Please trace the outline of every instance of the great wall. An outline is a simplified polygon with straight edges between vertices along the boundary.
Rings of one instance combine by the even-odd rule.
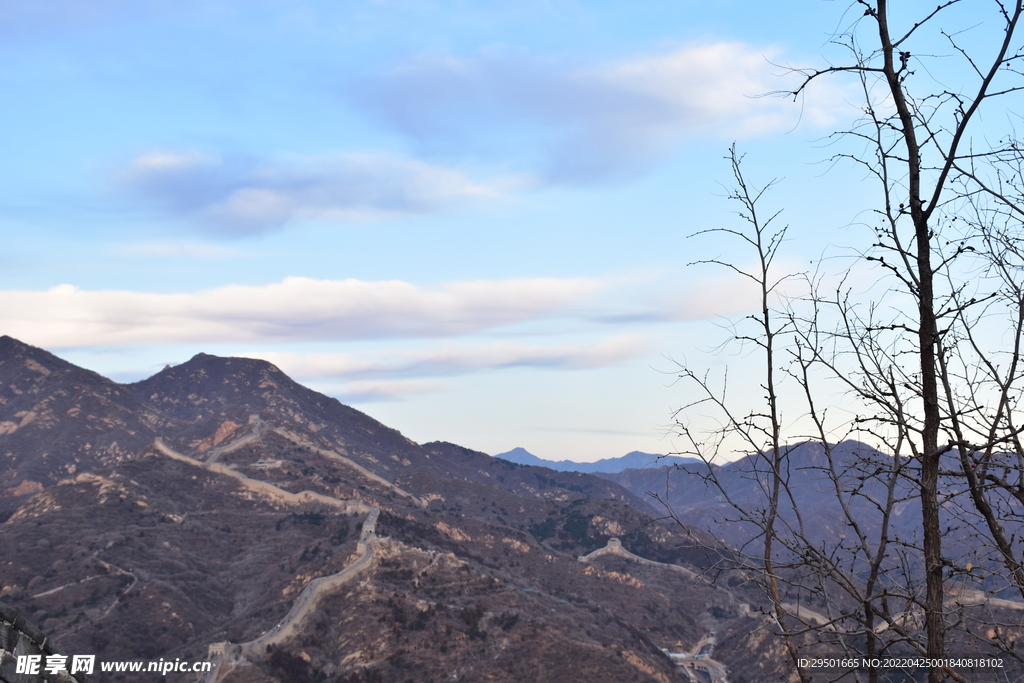
[[[258,439],[267,425],[256,415],[252,415],[249,421],[254,430],[222,446],[202,460],[190,457],[171,448],[158,436],[153,446],[165,456],[233,478],[245,489],[260,496],[285,505],[299,505],[318,503],[338,509],[342,513],[366,514],[356,549],[356,558],[339,572],[313,579],[304,587],[288,612],[278,624],[255,639],[244,643],[216,642],[208,645],[208,656],[213,663],[212,670],[199,679],[202,683],[216,683],[231,667],[247,665],[250,657],[258,657],[265,653],[268,646],[277,644],[299,633],[303,622],[311,613],[322,595],[337,589],[372,566],[375,546],[387,540],[376,537],[376,524],[381,509],[359,500],[345,500],[306,490],[296,493],[289,492],[266,481],[253,479],[231,467],[215,462],[220,455],[233,451]],[[339,454],[319,448],[283,430],[273,429],[274,432],[293,442],[348,465],[370,480],[383,485],[401,495],[421,502],[411,494]]]
[[[201,459],[183,454],[172,448],[160,436],[154,440],[154,449],[166,457],[234,479],[246,491],[278,504],[291,505],[319,504],[333,508],[344,514],[366,514],[356,548],[356,557],[337,573],[313,579],[304,586],[289,611],[278,624],[254,639],[243,643],[215,642],[207,647],[207,656],[213,664],[212,670],[198,679],[197,683],[217,683],[232,668],[251,665],[251,660],[265,655],[267,649],[297,635],[323,595],[336,590],[373,566],[374,549],[389,540],[376,536],[376,525],[381,509],[360,500],[342,499],[307,490],[293,493],[268,482],[251,478],[233,467],[216,462],[219,457],[258,440],[268,427],[256,414],[248,420],[252,429],[229,443],[213,448]],[[27,676],[15,673],[16,656],[26,654],[52,653],[44,635],[29,625],[10,608],[0,602],[0,683],[82,683],[83,679],[61,672],[57,675]],[[727,683],[723,666],[709,657],[715,638],[710,634],[700,641],[691,653],[665,653],[685,670],[693,683]],[[340,454],[320,448],[282,429],[269,429],[292,442],[347,465],[364,477],[422,505],[423,501]],[[614,555],[642,564],[677,571],[692,580],[707,580],[685,567],[648,560],[626,550],[618,538],[611,538],[604,547],[578,558],[580,562],[587,563],[606,555]],[[253,464],[260,469],[268,469],[280,463],[263,461]]]
[[[86,679],[80,675],[72,675],[65,670],[49,673],[44,670],[39,674],[26,674],[17,672],[18,657],[27,656],[41,656],[44,663],[48,656],[61,654],[41,631],[26,620],[7,604],[0,602],[0,683],[39,683],[43,681],[50,683],[84,683]]]

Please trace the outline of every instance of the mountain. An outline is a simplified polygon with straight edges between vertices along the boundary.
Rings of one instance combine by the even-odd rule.
[[[884,504],[890,494],[885,476],[893,469],[892,457],[862,443],[850,440],[826,446],[815,441],[787,445],[784,494],[780,499],[778,511],[783,524],[778,531],[795,546],[829,547],[853,535],[851,518],[867,539],[879,539],[886,524],[888,537],[919,547],[922,526],[915,460],[904,458],[901,477],[892,485],[893,506],[891,516],[883,516]],[[740,520],[737,505],[761,518],[768,508],[766,483],[771,469],[762,454],[753,454],[722,465],[693,464],[653,469],[630,469],[615,473],[597,473],[600,477],[622,485],[689,527],[700,528],[733,548],[742,548],[756,559],[762,551],[759,528]],[[977,542],[978,529],[985,529],[983,518],[964,501],[963,486],[951,477],[939,483],[947,502],[940,511],[944,553],[998,575],[1006,568],[991,548]],[[1001,503],[1006,527],[1017,536],[1024,534],[1024,512],[1019,503],[1009,498]],[[915,553],[907,552],[902,561],[915,568],[921,560]],[[1019,594],[1000,585],[994,592],[1019,601]],[[959,465],[950,461],[943,472],[954,472]],[[994,578],[990,587],[1000,583]]]
[[[498,454],[493,457],[520,464],[545,467],[559,471],[590,473],[617,473],[627,469],[656,468],[675,465],[684,465],[698,463],[696,459],[677,456],[653,454],[635,451],[616,458],[608,458],[586,463],[567,460],[553,461],[541,459],[519,446],[510,451]]]
[[[662,512],[668,508],[682,522],[705,530],[734,547],[743,547],[758,534],[748,525],[738,521],[734,503],[751,510],[767,507],[765,482],[768,474],[768,462],[758,453],[720,465],[690,463],[675,467],[631,469],[616,473],[599,473],[600,477],[620,484],[638,495],[655,494],[661,502]],[[847,441],[830,446],[831,464],[822,445],[814,442],[792,444],[787,455],[787,494],[780,505],[780,513],[787,522],[796,525],[795,509],[800,511],[804,534],[814,544],[829,543],[846,532],[845,512],[835,496],[831,472],[834,467],[837,476],[855,495],[847,495],[846,506],[870,535],[877,530],[874,525],[882,521],[873,501],[884,500],[886,491],[882,482],[868,475],[873,470],[888,471],[884,455],[859,442]],[[920,524],[919,505],[914,504],[912,491],[905,490],[892,522],[905,538]]]
[[[200,355],[135,384],[119,384],[5,336],[0,343],[0,597],[70,654],[97,654],[98,660],[211,661],[217,668],[205,681],[267,683],[475,680],[486,681],[689,681],[689,676],[662,651],[689,652],[711,631],[717,631],[732,683],[757,675],[780,677],[789,670],[772,642],[750,635],[763,632],[762,597],[747,582],[703,578],[730,549],[705,532],[656,520],[657,512],[640,496],[609,480],[588,474],[521,465],[447,443],[418,444],[353,408],[303,387],[266,361]],[[134,681],[131,674],[104,673],[101,681]]]
[[[19,501],[52,485],[60,479],[79,472],[110,465],[150,445],[159,433],[176,429],[178,421],[146,404],[125,387],[114,383],[90,371],[79,368],[42,350],[3,335],[0,339],[0,464],[0,520],[4,519]]]

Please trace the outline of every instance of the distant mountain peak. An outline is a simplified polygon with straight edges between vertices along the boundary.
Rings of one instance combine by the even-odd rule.
[[[657,468],[678,464],[683,464],[695,462],[692,458],[647,453],[639,451],[633,451],[617,458],[609,458],[591,462],[577,462],[569,460],[552,461],[540,458],[519,446],[509,451],[492,456],[519,464],[541,466],[560,471],[571,471],[587,473],[595,473],[599,472],[616,473],[628,469]]]
[[[516,456],[532,458],[539,460],[544,460],[534,455],[522,447],[516,447],[505,453],[493,456],[505,459],[510,459],[505,456]]]

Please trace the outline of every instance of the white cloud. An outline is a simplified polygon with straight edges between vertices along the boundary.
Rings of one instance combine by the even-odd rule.
[[[583,67],[547,62],[527,55],[491,52],[477,58],[425,55],[351,87],[350,94],[373,115],[420,142],[420,156],[445,162],[431,162],[384,153],[354,152],[261,159],[211,154],[193,150],[153,150],[128,162],[120,176],[123,184],[169,212],[226,235],[244,236],[279,229],[293,220],[326,219],[361,222],[455,210],[539,184],[586,183],[632,176],[671,154],[683,140],[713,135],[724,141],[788,130],[801,120],[813,126],[832,126],[840,107],[847,109],[845,89],[826,78],[801,105],[781,97],[757,97],[772,91],[792,89],[801,77],[771,63],[781,61],[780,49],[733,42],[691,44],[662,54],[644,55]],[[470,158],[478,167],[492,169],[485,177],[464,170]]]
[[[351,153],[317,157],[295,156],[268,161],[212,156],[193,151],[166,151],[143,154],[130,162],[122,175],[122,182],[174,214],[189,217],[224,234],[240,236],[278,229],[294,219],[327,218],[349,221],[367,221],[403,215],[437,213],[478,200],[499,196],[524,182],[521,178],[507,177],[478,182],[456,169],[386,154],[374,153]]]
[[[433,392],[443,388],[439,383],[423,381],[355,381],[347,383],[342,392],[333,392],[337,398],[345,403],[366,403],[401,400],[410,394],[415,394]]]
[[[468,153],[541,167],[540,173],[550,182],[589,182],[635,171],[668,154],[680,140],[711,134],[727,139],[767,134],[791,128],[801,120],[815,126],[831,125],[839,108],[847,108],[844,89],[827,83],[813,89],[809,98],[799,106],[787,98],[758,97],[766,93],[794,88],[800,77],[772,64],[781,59],[780,49],[733,42],[691,44],[666,53],[634,57],[583,68],[548,63],[520,54],[489,53],[478,58],[462,59],[446,55],[424,55],[354,89],[358,100],[393,126],[420,141],[426,152],[462,156]]]
[[[400,281],[319,280],[292,276],[280,282],[261,286],[230,285],[193,293],[155,293],[109,290],[89,291],[65,284],[43,291],[0,291],[0,310],[4,310],[2,333],[48,348],[165,343],[195,343],[403,337],[458,335],[556,314],[567,315],[603,288],[599,280],[544,278],[458,282],[431,289]]]
[[[349,379],[349,388],[357,381],[372,378],[421,377],[452,376],[485,370],[516,367],[542,367],[566,369],[587,369],[611,365],[646,351],[646,338],[632,334],[614,335],[595,343],[532,346],[518,343],[452,344],[432,349],[373,351],[362,357],[344,353],[248,352],[239,355],[266,360],[278,366],[288,375],[301,380],[320,380],[330,378]]]
[[[313,352],[307,353],[267,351],[243,352],[234,355],[265,360],[274,364],[292,378],[309,383],[347,403],[362,403],[400,400],[409,395],[443,390],[446,385],[428,378],[451,377],[503,369],[525,367],[561,370],[585,370],[613,365],[648,351],[648,340],[641,335],[620,334],[591,343],[536,345],[503,342],[470,344],[446,344],[441,347],[413,349],[370,349],[356,353]]]
[[[802,77],[776,65],[781,59],[780,50],[773,47],[759,49],[742,43],[721,42],[688,46],[670,53],[612,63],[591,71],[588,75],[623,91],[665,102],[662,124],[669,128],[686,127],[696,132],[710,130],[726,138],[769,134],[793,126],[801,113],[812,126],[830,126],[836,122],[836,108],[843,106],[842,91],[834,89],[814,89],[815,96],[802,111],[793,107],[791,99],[761,96],[771,92],[795,89]]]

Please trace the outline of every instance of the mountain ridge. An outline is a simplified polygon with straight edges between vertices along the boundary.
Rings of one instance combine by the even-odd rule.
[[[282,619],[311,582],[343,572],[359,558],[360,580],[324,597],[272,652],[250,652],[220,675],[221,683],[367,683],[385,680],[439,680],[458,670],[472,680],[532,680],[555,683],[601,679],[671,682],[688,679],[659,648],[690,648],[707,631],[753,633],[758,618],[736,606],[760,599],[741,585],[727,589],[692,578],[709,569],[725,549],[706,533],[656,521],[656,513],[640,496],[597,476],[515,464],[442,441],[419,445],[353,408],[300,386],[267,362],[202,355],[130,385],[121,385],[67,363],[38,348],[0,339],[0,424],[12,423],[0,436],[7,486],[0,495],[6,513],[0,519],[0,595],[71,652],[94,652],[106,659],[205,658],[210,644],[252,642]],[[611,553],[582,564],[576,559],[608,545],[613,537],[648,566]],[[375,509],[376,538],[364,541],[365,509]]]
[[[568,460],[553,461],[541,458],[519,446],[507,452],[496,454],[493,457],[524,465],[532,465],[545,467],[559,471],[570,471],[586,473],[617,473],[627,469],[656,469],[670,466],[691,464],[701,462],[696,459],[670,455],[654,454],[637,451],[632,451],[622,456],[611,458],[606,458],[591,462],[579,462]]]

